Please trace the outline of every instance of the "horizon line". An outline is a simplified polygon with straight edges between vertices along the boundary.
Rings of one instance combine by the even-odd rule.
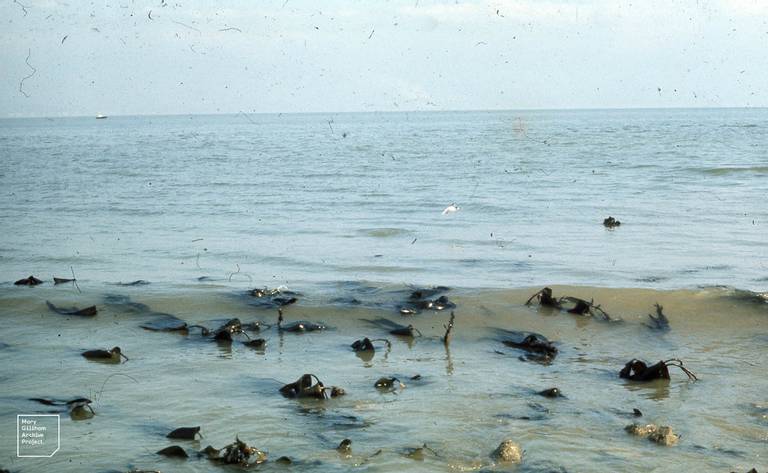
[[[247,112],[242,110],[235,112],[178,113],[154,113],[132,114],[119,114],[105,115],[105,118],[116,117],[126,118],[131,117],[165,117],[198,116],[259,115],[322,115],[361,114],[416,113],[466,113],[489,112],[568,112],[591,111],[622,111],[685,110],[755,110],[768,109],[768,106],[710,106],[704,107],[692,106],[688,107],[684,106],[665,107],[617,107],[529,108],[447,109],[435,110],[419,109],[397,110],[314,111],[299,112],[295,111],[279,112],[275,111]],[[92,115],[56,115],[0,116],[0,120],[29,119],[58,119],[81,118],[96,118],[100,113]]]

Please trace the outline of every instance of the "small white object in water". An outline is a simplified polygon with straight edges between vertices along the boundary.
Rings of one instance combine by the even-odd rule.
[[[457,212],[461,208],[458,206],[454,203],[453,203],[447,207],[443,210],[442,215],[447,215],[445,214]]]

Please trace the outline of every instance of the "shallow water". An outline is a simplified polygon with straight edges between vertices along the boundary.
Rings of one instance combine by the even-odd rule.
[[[646,110],[150,117],[0,120],[0,426],[0,466],[15,471],[127,471],[135,467],[168,471],[212,471],[207,459],[168,460],[153,453],[176,442],[191,453],[208,445],[221,447],[238,437],[276,457],[289,455],[299,470],[360,471],[742,471],[767,469],[768,407],[764,370],[768,332],[766,237],[768,110]],[[213,328],[231,317],[274,324],[277,311],[257,306],[247,290],[266,285],[300,291],[299,303],[285,308],[287,322],[304,319],[326,322],[330,330],[308,334],[279,333],[274,326],[257,335],[268,340],[265,351],[213,343],[197,334],[147,332],[139,325],[171,316]],[[82,397],[94,400],[95,417],[81,421],[62,416],[62,450],[50,459],[15,459],[15,415],[51,411],[28,399]],[[457,304],[455,334],[448,351],[440,339],[448,312],[427,312],[405,319],[396,310],[416,285],[451,285],[448,297]],[[624,322],[607,322],[524,306],[531,292],[551,283],[556,293],[591,299]],[[671,381],[640,385],[619,380],[618,371],[635,356],[651,362],[678,357],[701,378],[694,384],[674,368]],[[519,360],[520,352],[502,345],[504,330],[535,331],[555,341],[561,353],[550,366]],[[284,399],[277,388],[305,373],[314,373],[327,384],[346,388],[347,396],[323,402]],[[624,433],[634,407],[645,413],[640,421],[667,424],[682,436],[678,446],[665,448]],[[525,461],[517,468],[494,465],[488,454],[506,437],[525,448]],[[387,336],[393,344],[368,362],[356,356],[348,345],[364,336]],[[118,366],[86,361],[81,351],[119,345],[131,360]],[[409,343],[388,335],[378,319],[414,324],[424,335]],[[90,320],[49,311],[46,300],[63,307],[96,305],[100,313]],[[645,325],[657,301],[671,320],[670,332],[656,333]],[[201,425],[202,441],[169,441],[164,435],[175,427]],[[402,391],[381,393],[372,386],[381,376],[398,376],[407,386]],[[334,449],[343,438],[353,439],[353,459],[342,459]],[[32,274],[47,282],[35,288],[13,286],[13,281]],[[548,400],[534,393],[557,385],[566,398]],[[429,448],[420,462],[403,454],[426,443]],[[51,285],[51,278],[74,275],[79,284]],[[624,223],[609,231],[600,223],[610,214]],[[456,214],[440,215],[451,201],[462,207]],[[260,470],[286,470],[268,462]],[[123,286],[140,279],[149,285]]]
[[[516,471],[742,471],[754,467],[765,470],[767,437],[765,375],[768,305],[759,295],[720,288],[691,291],[554,287],[556,293],[592,298],[620,322],[608,322],[523,305],[532,290],[452,291],[447,294],[457,304],[455,336],[447,350],[441,340],[448,311],[401,317],[396,309],[410,291],[408,287],[353,284],[337,287],[336,294],[359,301],[355,305],[331,303],[327,297],[309,294],[285,310],[286,322],[302,319],[326,322],[328,331],[302,334],[280,333],[273,327],[254,335],[268,340],[263,353],[236,343],[221,346],[194,333],[187,335],[145,331],[138,326],[159,316],[152,313],[171,313],[188,322],[213,327],[230,317],[275,323],[276,310],[255,307],[251,296],[211,284],[182,293],[152,292],[151,286],[111,289],[108,294],[55,286],[1,290],[3,321],[2,406],[0,424],[14,425],[16,413],[46,413],[48,408],[27,400],[31,397],[61,398],[85,396],[94,400],[96,416],[87,420],[62,419],[62,451],[51,459],[12,459],[14,436],[3,435],[0,447],[5,463],[21,471],[124,471],[134,467],[172,471],[212,471],[207,459],[167,460],[152,453],[174,443],[193,453],[209,444],[221,448],[237,436],[277,458],[287,454],[302,468],[344,472],[355,466],[362,471],[439,471],[510,470],[493,464],[488,455],[502,439],[512,438],[525,448],[525,461]],[[673,368],[671,382],[633,383],[618,379],[618,370],[633,356],[651,361],[679,357],[701,380],[693,383]],[[540,332],[557,343],[560,353],[550,366],[518,359],[522,352],[503,346],[501,329]],[[327,384],[344,387],[348,395],[328,401],[299,401],[281,397],[277,388],[306,372],[315,374]],[[682,437],[678,446],[664,448],[626,434],[622,428],[635,420],[671,425]],[[88,361],[79,355],[82,350],[119,344],[130,360],[117,366]],[[362,336],[389,338],[392,350],[379,349],[370,362],[357,357],[348,345]],[[50,312],[44,304],[48,299],[65,306],[95,303],[101,312],[93,319],[70,317]],[[410,343],[369,322],[381,318],[415,326],[424,334]],[[672,327],[668,333],[653,332],[645,324],[655,301],[663,305]],[[204,439],[197,441],[170,441],[163,436],[175,427],[201,425]],[[381,393],[372,385],[381,376],[396,376],[407,385],[402,391]],[[352,438],[354,458],[343,459],[333,450],[343,438]],[[562,399],[545,399],[534,392],[556,386],[567,396]],[[431,450],[421,462],[403,454],[426,443]],[[641,420],[630,417],[633,407],[645,413]],[[271,472],[285,467],[264,465]]]

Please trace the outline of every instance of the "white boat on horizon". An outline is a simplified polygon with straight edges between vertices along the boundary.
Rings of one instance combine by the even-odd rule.
[[[106,115],[98,114],[97,113],[96,119],[106,119],[107,117]]]

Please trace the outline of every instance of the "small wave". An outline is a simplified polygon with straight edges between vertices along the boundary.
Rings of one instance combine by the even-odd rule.
[[[755,292],[737,289],[733,289],[727,293],[725,297],[732,300],[742,303],[753,304],[763,307],[768,307],[768,292]]]
[[[749,167],[731,167],[709,168],[700,171],[706,174],[721,176],[719,175],[726,175],[734,173],[747,173],[768,174],[768,166],[753,166]]]
[[[670,279],[668,277],[660,276],[648,276],[646,277],[636,278],[633,280],[637,282],[648,283],[653,283],[662,282]]]
[[[413,232],[409,230],[400,228],[372,228],[368,229],[362,229],[358,230],[359,234],[371,237],[378,238],[387,238],[406,235],[411,235]]]
[[[338,268],[340,271],[357,273],[358,272],[383,273],[394,273],[419,272],[424,271],[425,268],[418,267],[392,266],[383,266],[363,265],[358,266],[339,266]]]

